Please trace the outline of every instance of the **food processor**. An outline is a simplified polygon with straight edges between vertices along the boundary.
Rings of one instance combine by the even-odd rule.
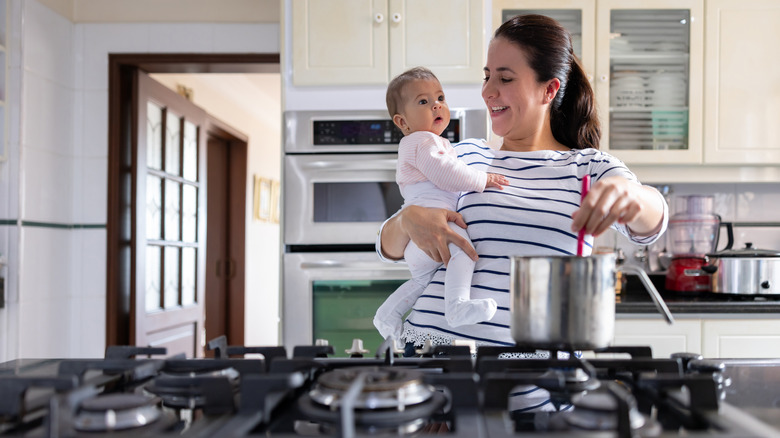
[[[708,263],[706,254],[714,252],[716,248],[720,226],[720,217],[713,212],[714,196],[696,195],[677,197],[675,205],[675,212],[669,220],[668,231],[668,240],[672,258],[667,273],[665,284],[667,290],[683,292],[702,292],[711,291],[711,275],[701,268]]]

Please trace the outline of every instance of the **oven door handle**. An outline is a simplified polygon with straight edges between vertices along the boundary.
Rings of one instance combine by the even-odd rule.
[[[300,266],[304,269],[342,269],[373,270],[396,271],[405,271],[409,269],[406,264],[398,263],[399,264],[380,262],[346,261],[330,260],[319,260],[321,261],[303,262]]]
[[[378,170],[383,171],[396,169],[397,159],[392,159],[371,160],[359,161],[344,161],[320,160],[302,164],[301,167],[305,169],[343,170]]]

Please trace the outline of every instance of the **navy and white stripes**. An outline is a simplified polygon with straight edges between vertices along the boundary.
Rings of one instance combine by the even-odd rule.
[[[638,180],[623,163],[610,155],[593,149],[562,151],[513,152],[492,150],[481,140],[467,140],[454,147],[461,160],[482,171],[503,174],[511,183],[502,190],[490,188],[481,193],[473,192],[462,193],[458,202],[458,210],[468,225],[468,233],[479,255],[473,276],[471,293],[473,298],[494,298],[498,304],[498,311],[491,321],[454,328],[448,326],[443,314],[444,278],[445,267],[440,269],[415,305],[405,324],[403,338],[420,346],[428,338],[435,343],[449,343],[454,339],[470,339],[486,345],[515,345],[510,335],[509,288],[509,259],[510,255],[575,255],[577,235],[571,231],[571,215],[579,206],[581,181],[584,175],[590,174],[594,182],[607,176],[622,176],[632,181]],[[624,226],[615,226],[619,231],[638,243],[650,243],[664,231],[665,225],[657,235],[643,238],[633,238]],[[590,235],[586,240],[586,253],[591,251],[592,239]]]

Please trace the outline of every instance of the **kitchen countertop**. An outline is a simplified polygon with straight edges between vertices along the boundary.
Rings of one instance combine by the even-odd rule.
[[[664,289],[665,276],[661,275],[651,274],[651,279],[673,314],[730,313],[751,313],[755,314],[770,313],[780,313],[780,295],[762,296],[739,295],[727,294],[682,292],[668,291]],[[654,313],[658,312],[649,295],[636,276],[628,275],[624,289],[616,298],[616,314],[631,314]]]

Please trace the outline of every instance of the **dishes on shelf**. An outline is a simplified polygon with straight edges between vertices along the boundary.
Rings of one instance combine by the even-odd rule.
[[[638,75],[626,75],[614,78],[610,90],[611,102],[611,106],[624,109],[635,108],[643,108],[646,106],[647,94],[644,79]]]
[[[648,103],[653,107],[686,107],[686,102],[687,88],[683,74],[674,72],[662,72],[651,76],[648,81]]]

